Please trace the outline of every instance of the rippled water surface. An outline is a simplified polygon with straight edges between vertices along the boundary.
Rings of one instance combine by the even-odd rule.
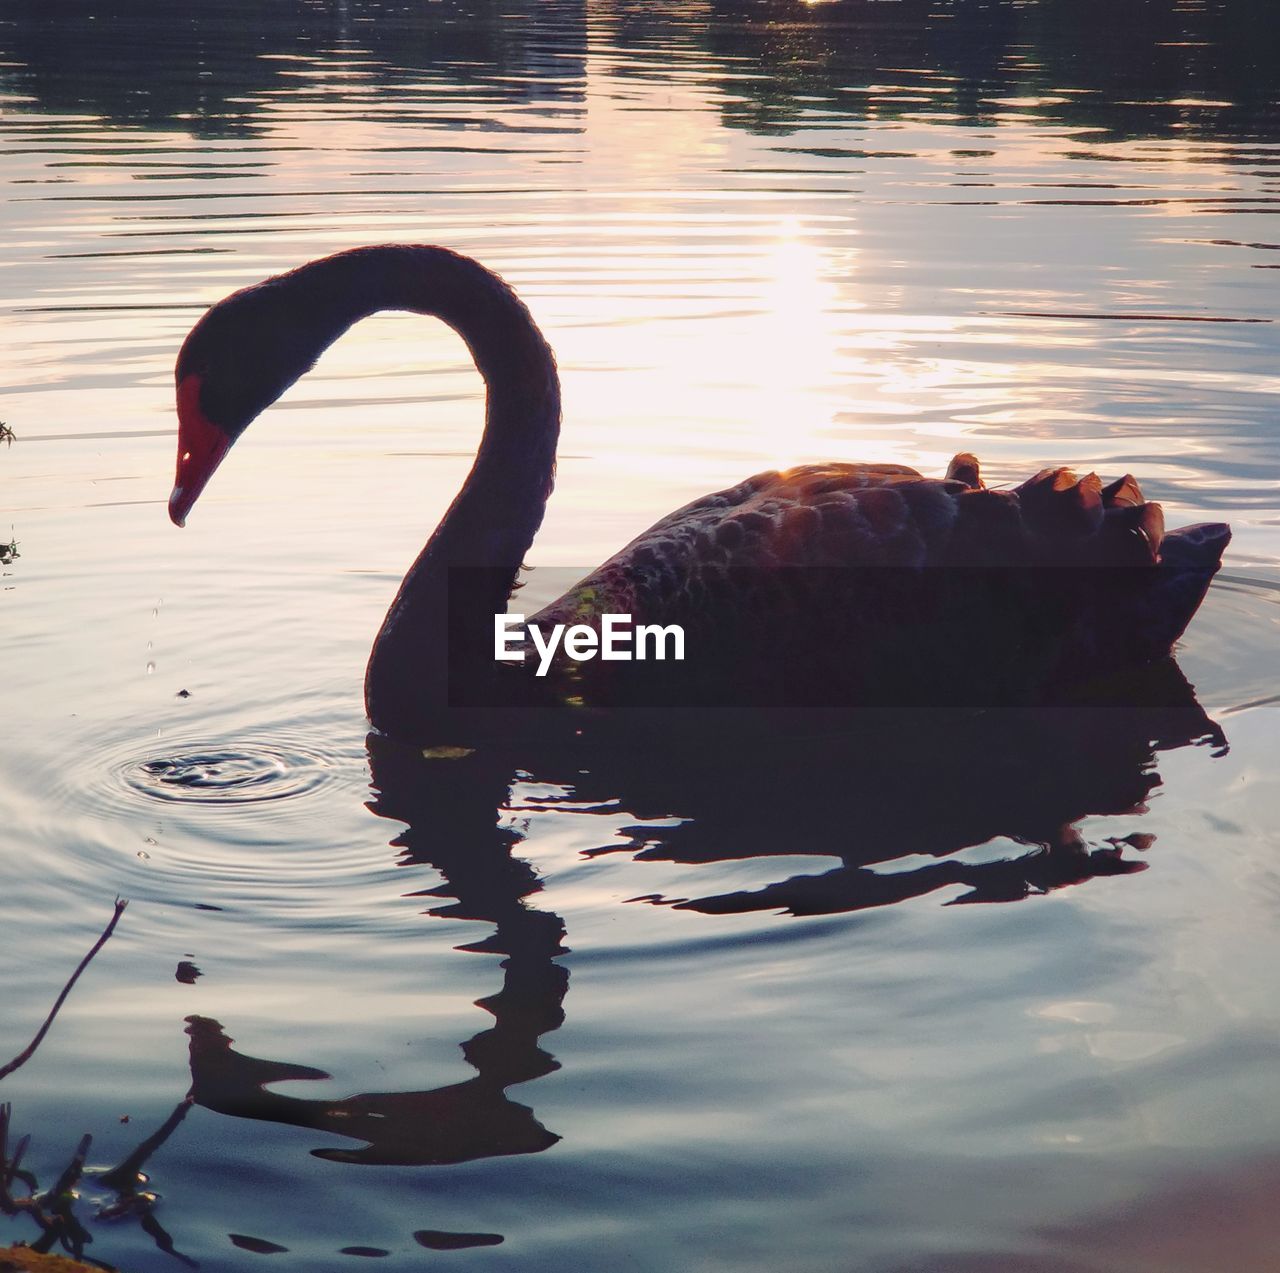
[[[77,1211],[101,1260],[128,1270],[334,1267],[377,1256],[386,1268],[889,1271],[1273,1270],[1280,1247],[1280,927],[1278,736],[1280,585],[1277,274],[1280,263],[1280,27],[1266,2],[827,3],[603,1],[11,4],[0,7],[0,417],[18,438],[0,452],[4,693],[0,756],[0,1064],[26,1047],[122,895],[130,904],[32,1057],[0,1081],[29,1169],[47,1189],[91,1133]],[[635,755],[415,756],[366,737],[359,688],[369,644],[402,573],[466,473],[482,417],[481,385],[458,338],[421,318],[385,315],[358,325],[240,443],[181,534],[164,514],[173,466],[172,359],[201,308],[234,288],[344,246],[431,241],[480,257],[519,288],[558,353],[566,399],[558,487],[531,555],[530,596],[559,568],[589,567],[675,505],[759,470],[818,458],[903,462],[937,474],[955,450],[977,451],[993,484],[1054,464],[1138,475],[1173,524],[1228,519],[1236,532],[1223,571],[1148,709],[995,720],[980,733],[798,749],[732,761],[653,743]],[[0,1221],[0,1240],[36,1240],[34,1224]]]

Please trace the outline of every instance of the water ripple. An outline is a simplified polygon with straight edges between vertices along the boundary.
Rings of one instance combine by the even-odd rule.
[[[101,745],[91,763],[73,771],[81,815],[58,830],[64,860],[73,863],[68,888],[91,882],[94,897],[112,889],[138,902],[137,932],[157,913],[142,904],[232,913],[284,929],[326,933],[368,926],[397,932],[416,923],[417,909],[398,902],[405,883],[389,841],[396,827],[373,822],[365,808],[368,775],[361,735],[326,727],[310,720],[246,736],[215,730],[201,736],[136,738]],[[427,871],[414,886],[432,885],[436,877]]]
[[[250,743],[237,750],[180,751],[174,754],[127,761],[117,767],[114,775],[131,791],[149,799],[188,804],[244,804],[296,798],[310,794],[333,779],[335,773],[329,760],[303,748],[272,743]]]

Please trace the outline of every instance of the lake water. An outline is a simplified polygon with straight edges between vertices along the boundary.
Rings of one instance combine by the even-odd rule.
[[[1280,1257],[1280,835],[1280,450],[1276,284],[1280,255],[1280,27],[1266,2],[755,3],[601,0],[57,5],[12,0],[0,9],[0,416],[18,440],[0,451],[0,538],[20,554],[3,568],[4,729],[0,735],[0,1063],[24,1049],[122,895],[130,905],[32,1057],[0,1083],[44,1188],[93,1134],[77,1208],[97,1258],[128,1271],[337,1268],[365,1257],[389,1269],[925,1271],[1274,1270]],[[482,259],[518,287],[558,353],[566,398],[558,487],[529,563],[534,567],[589,568],[673,506],[762,469],[815,459],[898,461],[938,474],[954,450],[973,449],[995,483],[1053,464],[1138,475],[1170,521],[1230,520],[1236,539],[1181,650],[1172,706],[1104,718],[1011,724],[983,744],[689,766],[661,754],[526,766],[495,755],[425,761],[367,740],[359,689],[369,644],[400,577],[463,478],[478,438],[482,388],[458,338],[421,318],[381,316],[356,327],[240,443],[182,533],[164,515],[173,467],[172,359],[201,308],[234,288],[345,246],[435,241]],[[102,1175],[161,1130],[136,1175]],[[22,1218],[0,1224],[0,1242],[37,1238]]]

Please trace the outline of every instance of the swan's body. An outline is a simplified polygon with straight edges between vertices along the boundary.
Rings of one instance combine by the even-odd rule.
[[[1022,700],[1048,689],[1166,656],[1198,608],[1230,536],[1225,525],[1197,526],[1164,536],[1159,505],[1145,503],[1132,477],[1108,485],[1063,469],[1047,470],[1012,491],[986,490],[972,456],[958,455],[941,481],[900,466],[831,464],[766,473],[692,503],[662,519],[530,622],[598,624],[603,613],[631,614],[636,622],[683,625],[689,662],[640,680],[632,664],[581,663],[535,685],[530,671],[493,662],[493,619],[504,611],[552,488],[561,396],[553,355],[524,306],[500,278],[470,259],[436,247],[386,246],[338,253],[234,294],[210,309],[189,335],[178,358],[179,463],[169,512],[179,525],[238,434],[355,321],[383,309],[435,314],[463,335],[487,384],[487,419],[475,463],[461,490],[401,585],[372,650],[365,686],[367,712],[375,728],[416,741],[438,741],[457,705],[557,698],[653,702],[656,684],[675,706],[692,694],[701,701],[782,704]]]

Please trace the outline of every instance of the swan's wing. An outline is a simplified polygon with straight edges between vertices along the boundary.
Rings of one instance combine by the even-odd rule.
[[[630,613],[639,622],[675,622],[689,617],[712,589],[718,596],[736,597],[749,612],[753,604],[750,574],[768,575],[779,567],[922,566],[947,537],[956,517],[956,498],[968,488],[963,481],[926,479],[905,466],[830,463],[759,474],[734,487],[701,498],[664,517],[534,619],[539,623],[587,621],[602,613]],[[731,575],[736,584],[724,588]]]
[[[903,479],[920,479],[921,475],[914,469],[892,465],[825,463],[800,466],[784,471],[771,471],[755,475],[733,487],[703,496],[665,516],[635,539],[611,560],[619,560],[641,545],[733,519],[740,514],[755,513],[764,508],[771,514],[843,493],[886,484]]]

